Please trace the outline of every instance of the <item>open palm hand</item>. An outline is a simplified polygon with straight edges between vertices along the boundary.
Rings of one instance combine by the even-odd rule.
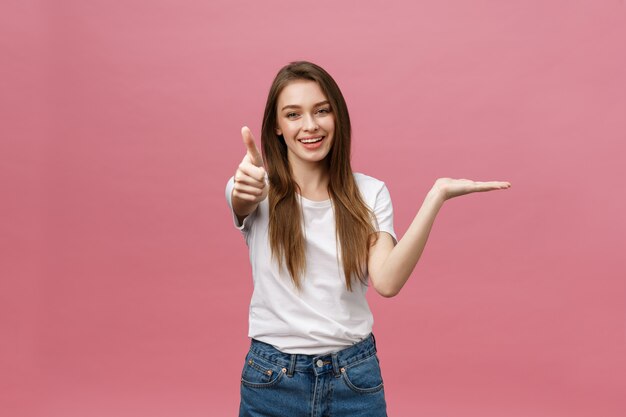
[[[445,201],[446,200],[463,195],[478,192],[482,192],[510,188],[511,186],[510,182],[496,181],[480,182],[467,179],[438,178],[435,183],[435,186],[441,194]]]

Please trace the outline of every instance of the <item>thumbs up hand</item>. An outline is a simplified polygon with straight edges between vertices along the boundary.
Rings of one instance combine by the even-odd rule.
[[[257,148],[253,137],[249,128],[244,126],[241,131],[244,144],[245,144],[247,151],[235,174],[234,179],[235,183],[232,195],[233,207],[236,214],[243,217],[256,209],[256,206],[267,197],[269,186],[265,180],[266,172],[263,163],[262,155]]]

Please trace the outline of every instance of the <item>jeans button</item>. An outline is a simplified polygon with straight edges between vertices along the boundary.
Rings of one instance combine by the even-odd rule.
[[[323,365],[323,361],[320,359],[318,359],[316,363],[316,364],[318,367],[322,367]]]

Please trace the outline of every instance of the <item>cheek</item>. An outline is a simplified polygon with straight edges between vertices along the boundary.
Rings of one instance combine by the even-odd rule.
[[[326,129],[328,131],[333,134],[334,134],[335,129],[335,125],[333,121],[330,121],[327,126]]]
[[[334,131],[335,125],[335,121],[334,117],[329,117],[328,120],[328,125],[329,129],[333,129]]]
[[[283,132],[289,132],[287,133],[294,132],[296,129],[296,127],[294,123],[284,123],[282,127]]]

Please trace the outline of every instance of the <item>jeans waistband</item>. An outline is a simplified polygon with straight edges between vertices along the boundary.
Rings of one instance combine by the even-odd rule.
[[[331,372],[336,376],[340,375],[342,368],[351,364],[367,358],[377,353],[375,339],[372,332],[366,338],[350,346],[336,352],[320,355],[290,354],[282,352],[271,345],[252,338],[251,343],[250,351],[266,360],[284,368],[288,376],[293,376],[294,371],[305,372],[311,371],[318,375],[325,373]]]

